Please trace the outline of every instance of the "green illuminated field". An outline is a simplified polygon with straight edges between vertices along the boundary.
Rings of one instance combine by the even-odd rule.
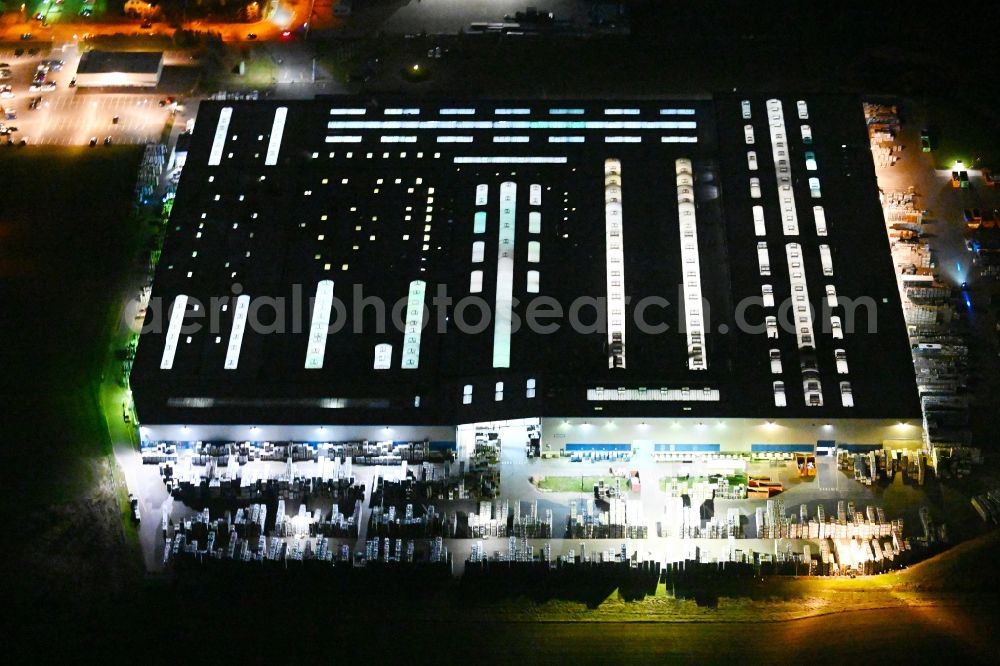
[[[697,476],[684,478],[672,477],[664,477],[659,480],[660,490],[666,490],[668,484],[685,485],[689,488],[697,483],[707,483],[711,480],[705,476]],[[730,486],[742,485],[746,486],[748,481],[748,476],[744,474],[728,475],[727,480]]]
[[[93,477],[93,463],[111,451],[97,393],[121,294],[116,289],[134,259],[139,232],[129,220],[129,204],[141,147],[94,148],[0,147],[0,173],[3,177],[0,267],[0,278],[9,290],[1,326],[3,343],[0,361],[6,375],[2,397],[5,405],[4,434],[8,469],[16,469],[7,482],[6,500],[50,502],[72,499],[88,487]]]
[[[607,476],[547,476],[538,479],[535,485],[541,490],[557,492],[573,492],[592,493],[594,485],[603,481],[606,486],[615,487],[615,477]],[[623,491],[628,489],[627,479],[621,479],[621,487]]]

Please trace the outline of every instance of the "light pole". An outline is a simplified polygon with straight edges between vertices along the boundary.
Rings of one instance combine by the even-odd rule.
[[[307,15],[307,19],[305,25],[305,33],[304,37],[307,41],[308,39],[311,26],[315,0],[310,0],[310,4],[309,11]]]

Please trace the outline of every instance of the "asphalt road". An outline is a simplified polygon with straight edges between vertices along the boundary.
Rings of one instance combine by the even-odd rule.
[[[619,663],[782,663],[893,664],[940,663],[946,659],[955,663],[992,663],[992,638],[1000,613],[996,607],[939,606],[846,612],[799,620],[769,623],[572,622],[492,623],[487,626],[449,626],[450,631],[476,639],[450,643],[451,657],[487,656],[490,663],[564,663],[568,664]]]

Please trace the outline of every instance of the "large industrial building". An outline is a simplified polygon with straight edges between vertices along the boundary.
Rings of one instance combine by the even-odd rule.
[[[614,101],[328,99],[304,102],[202,103],[189,149],[131,378],[144,441],[302,441],[393,440],[462,443],[475,423],[538,422],[545,448],[628,446],[683,452],[789,450],[826,444],[919,445],[922,427],[913,370],[859,99],[843,96],[720,96],[709,99]]]

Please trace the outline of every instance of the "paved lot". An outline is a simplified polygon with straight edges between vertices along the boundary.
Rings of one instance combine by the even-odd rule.
[[[989,305],[992,297],[1000,293],[1000,282],[981,275],[983,266],[966,247],[966,239],[1000,236],[1000,230],[966,231],[962,210],[968,208],[992,209],[1000,207],[1000,188],[986,186],[979,170],[969,170],[970,188],[956,189],[950,186],[951,171],[935,169],[935,153],[925,154],[920,151],[920,131],[926,124],[921,106],[911,102],[905,108],[908,123],[904,124],[897,142],[905,146],[894,166],[877,169],[878,183],[883,192],[905,191],[912,186],[918,195],[918,206],[928,210],[925,222],[940,281],[957,289],[963,281],[968,283],[968,306],[960,302],[958,309],[960,320],[955,328],[956,333],[969,332],[970,378],[979,382],[971,396],[973,401],[970,416],[973,445],[995,450],[994,434],[1000,426],[1000,412],[992,408],[992,397],[1000,387],[1000,360],[995,327],[998,323],[997,311]]]
[[[75,72],[79,58],[75,45],[71,43],[64,48],[57,48],[47,55],[15,57],[11,51],[0,52],[0,61],[10,65],[12,77],[3,83],[11,85],[14,97],[0,100],[6,110],[15,110],[17,118],[3,121],[9,126],[17,127],[18,131],[13,135],[14,140],[26,139],[31,144],[62,145],[86,145],[93,136],[102,141],[109,135],[114,143],[140,144],[159,140],[164,125],[170,115],[170,107],[159,107],[158,103],[162,96],[147,92],[107,94],[69,87],[69,83]],[[37,67],[42,60],[63,60],[65,64],[60,71],[49,71],[48,79],[57,83],[56,90],[49,92],[30,92],[29,87]],[[36,98],[41,98],[37,109],[31,109],[29,103]],[[112,121],[118,115],[118,123]]]

